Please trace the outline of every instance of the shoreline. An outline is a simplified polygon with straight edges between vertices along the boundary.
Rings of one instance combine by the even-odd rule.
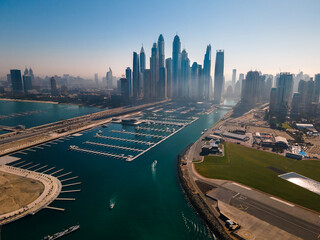
[[[18,99],[4,98],[0,98],[0,102],[1,100],[5,101],[9,101],[22,102],[27,102],[42,103],[57,104],[59,104],[59,102],[50,101],[46,101],[32,100]]]
[[[190,176],[189,178],[188,170],[182,170],[183,165],[182,160],[189,150],[194,143],[187,146],[177,157],[177,167],[179,183],[187,200],[191,203],[197,214],[204,222],[208,227],[213,235],[218,239],[222,239],[231,240],[235,238],[232,238],[221,224],[217,218],[212,212],[209,207],[205,202],[197,191],[192,185],[190,181]]]

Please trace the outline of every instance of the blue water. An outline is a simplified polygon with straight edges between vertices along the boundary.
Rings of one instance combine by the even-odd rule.
[[[179,185],[176,168],[177,161],[176,156],[181,151],[190,143],[196,141],[200,136],[203,129],[211,127],[215,123],[228,111],[221,109],[215,111],[208,115],[189,114],[200,118],[198,120],[185,128],[132,162],[79,152],[66,150],[72,145],[93,150],[129,154],[125,151],[89,145],[84,141],[90,141],[134,147],[144,149],[141,145],[110,140],[93,138],[99,129],[102,135],[108,136],[123,137],[140,140],[156,140],[149,137],[138,137],[112,132],[112,130],[122,130],[138,132],[133,126],[124,126],[116,124],[110,124],[108,128],[98,128],[87,131],[81,136],[58,142],[35,152],[26,151],[29,155],[13,154],[26,161],[30,161],[44,165],[54,166],[58,169],[65,169],[62,173],[72,171],[70,176],[79,176],[79,178],[70,182],[82,182],[81,186],[68,187],[64,190],[81,188],[81,193],[64,193],[59,197],[75,197],[77,201],[54,201],[51,206],[65,208],[66,212],[45,209],[33,216],[27,217],[2,227],[2,239],[6,240],[21,239],[40,239],[49,234],[61,231],[65,228],[80,223],[81,229],[69,235],[63,239],[182,239],[212,239],[212,235],[186,199]],[[173,114],[174,117],[187,118],[188,114]],[[110,201],[115,201],[115,206],[113,210],[109,210]],[[153,170],[151,165],[155,159],[159,162]]]
[[[62,119],[66,119],[88,114],[99,111],[102,109],[91,107],[79,106],[75,105],[59,104],[44,103],[26,102],[6,101],[0,100],[0,125],[9,126],[25,125],[27,128],[58,121]],[[18,113],[22,113],[26,115],[23,116],[14,116]]]

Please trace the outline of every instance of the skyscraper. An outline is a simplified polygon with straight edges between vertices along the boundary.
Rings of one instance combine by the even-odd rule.
[[[140,72],[143,73],[146,68],[146,59],[145,52],[143,46],[141,47],[140,56]]]
[[[234,88],[236,81],[236,69],[233,69],[232,76],[232,85]]]
[[[95,73],[94,76],[95,84],[97,88],[99,85],[98,73]]]
[[[164,39],[162,34],[161,33],[158,39],[158,49],[159,55],[158,53],[159,57],[159,69],[163,67],[165,67],[165,44]]]
[[[144,78],[143,76],[144,82],[144,99],[150,100],[152,97],[151,95],[152,91],[151,74],[151,73],[150,69],[145,69],[144,74]]]
[[[11,71],[10,69],[11,80],[12,88],[12,92],[15,93],[21,93],[23,91],[23,87],[21,75],[21,71],[16,69],[12,69]]]
[[[315,78],[315,82],[314,97],[314,101],[315,103],[319,103],[320,93],[320,74],[316,74],[314,80]]]
[[[121,78],[120,81],[121,96],[124,101],[128,101],[129,99],[129,92],[128,79],[126,78]]]
[[[199,85],[199,74],[197,61],[192,64],[191,71],[191,81],[190,86],[191,84],[190,93],[190,98],[193,99],[198,99]]]
[[[50,80],[51,88],[51,94],[52,96],[56,96],[58,94],[57,87],[57,83],[55,78],[53,76]]]
[[[190,61],[188,57],[188,54],[184,48],[183,51],[181,53],[181,74],[180,81],[181,83],[179,87],[178,93],[179,97],[181,97],[185,99],[189,97],[189,88],[190,82],[189,84],[190,74]]]
[[[179,97],[178,95],[178,91],[180,87],[180,80],[181,62],[181,44],[180,39],[178,35],[177,34],[174,38],[173,44],[172,63],[172,97],[175,98]]]
[[[133,72],[132,76],[133,90],[133,97],[135,98],[139,98],[140,96],[140,84],[139,75],[140,77],[139,70],[139,55],[135,52],[133,52]]]
[[[27,75],[23,75],[23,82],[24,92],[27,93],[31,90],[32,90],[32,79],[30,75],[28,73]]]
[[[204,90],[204,100],[210,101],[211,99],[212,101],[212,92],[211,73],[211,46],[210,43],[207,47],[204,60],[204,63],[203,68],[204,66],[203,72]],[[223,68],[222,71],[223,73]]]
[[[151,95],[153,98],[157,98],[159,96],[159,92],[156,90],[159,90],[159,58],[158,54],[157,43],[154,43],[152,48],[151,51],[150,65],[151,77],[151,85],[152,83],[151,90]]]
[[[276,101],[278,110],[281,114],[285,115],[287,114],[289,109],[290,109],[292,97],[293,89],[293,75],[289,73],[281,73],[277,83],[277,92]]]
[[[291,115],[294,116],[298,116],[300,112],[301,95],[299,92],[298,92],[297,92],[293,94],[292,102]]]
[[[269,111],[272,116],[276,111],[277,109],[277,90],[276,88],[272,88],[270,92],[270,98]]]
[[[214,100],[216,103],[220,103],[222,99],[221,98],[223,93],[224,81],[224,51],[222,50],[218,50],[216,53],[215,71],[214,80]]]
[[[167,72],[165,67],[161,67],[159,71],[159,98],[162,99],[166,99],[167,97]]]
[[[162,34],[161,33],[158,39],[158,46],[159,70],[159,88],[158,97],[162,99],[165,98],[167,98],[167,79],[165,65],[165,44],[164,39]]]
[[[113,89],[113,77],[111,68],[109,66],[109,70],[106,75],[107,88],[109,89]]]
[[[247,105],[251,105],[253,106],[260,102],[261,92],[261,84],[260,86],[261,77],[258,71],[249,71],[246,76],[246,78],[243,85],[243,92],[241,96],[241,102]]]
[[[132,97],[132,72],[130,67],[127,67],[126,72],[125,70],[126,74],[126,77],[128,81],[129,97]]]
[[[171,58],[167,58],[166,61],[167,78],[167,97],[171,99],[172,97],[172,60]]]

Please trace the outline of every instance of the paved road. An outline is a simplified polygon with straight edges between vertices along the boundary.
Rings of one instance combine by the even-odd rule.
[[[259,192],[259,198],[266,198],[262,201],[256,200],[238,192],[224,187],[219,184],[216,184],[214,180],[204,178],[195,172],[192,162],[193,157],[199,154],[196,152],[200,150],[201,139],[199,139],[190,149],[188,156],[188,169],[191,179],[195,180],[199,180],[216,187],[216,189],[211,191],[216,193],[215,198],[231,205],[272,225],[303,239],[320,239],[320,216],[317,214],[296,206],[294,207],[299,209],[300,213],[304,211],[309,218],[308,219],[313,219],[313,222],[304,220],[306,219],[299,218],[291,214],[290,211],[285,212],[273,207],[272,204],[265,204],[264,202],[270,201],[270,196]],[[213,127],[216,129],[224,123],[224,120]],[[201,192],[197,185],[193,182],[194,187],[200,192]],[[255,194],[255,190],[251,189],[250,191],[250,195]],[[213,128],[203,135],[208,135]],[[287,210],[287,206],[282,209]],[[225,181],[229,183],[231,181]]]
[[[207,194],[214,198],[229,204],[234,207],[251,215],[272,225],[276,226],[281,229],[303,239],[316,239],[320,233],[320,226],[309,222],[294,216],[289,213],[282,211],[271,206],[255,200],[237,192],[231,190],[220,185],[214,185],[209,181],[204,181],[218,188],[210,192]]]

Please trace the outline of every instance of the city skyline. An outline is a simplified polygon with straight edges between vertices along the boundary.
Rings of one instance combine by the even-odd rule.
[[[273,1],[266,3],[250,1],[239,3],[235,1],[224,3],[205,1],[195,4],[188,2],[176,1],[168,6],[167,1],[161,4],[142,1],[138,3],[96,2],[90,5],[80,1],[77,10],[70,14],[70,10],[74,7],[74,2],[69,2],[63,5],[33,1],[26,3],[11,3],[7,1],[0,1],[0,26],[2,30],[2,37],[0,47],[2,54],[0,62],[0,76],[4,76],[12,69],[22,69],[31,66],[39,76],[68,74],[85,77],[91,79],[97,72],[99,77],[104,76],[110,66],[113,71],[114,75],[119,77],[125,74],[126,67],[131,66],[132,56],[132,51],[139,52],[142,42],[144,47],[146,56],[150,56],[152,43],[157,41],[157,36],[161,33],[168,42],[178,33],[182,43],[181,49],[187,48],[190,59],[199,63],[203,62],[203,54],[207,44],[211,44],[213,53],[218,49],[225,49],[225,81],[231,81],[232,69],[237,69],[237,73],[245,73],[250,70],[258,70],[266,73],[275,74],[281,72],[289,72],[298,73],[300,70],[308,74],[313,75],[319,71],[315,68],[320,65],[320,46],[315,43],[320,41],[320,34],[314,30],[320,21],[317,11],[320,4],[318,1],[309,1],[309,5],[301,1],[284,1],[280,3]],[[145,13],[135,19],[136,30],[131,29],[131,20],[136,9],[141,3],[145,7]],[[172,44],[167,44],[165,51],[165,56],[172,56]],[[113,8],[106,16],[102,15],[106,8]],[[109,22],[116,17],[121,18],[121,21]],[[84,13],[93,19],[81,18]],[[25,19],[25,12],[29,13],[32,17]],[[59,12],[59,19],[54,16],[54,11]],[[167,13],[164,17],[160,13],[165,9]],[[249,11],[257,8],[265,11]],[[211,64],[212,70],[215,63],[213,58]],[[148,69],[150,61],[145,61]],[[193,17],[184,19],[183,15]],[[159,11],[151,12],[156,7]],[[38,13],[41,7],[43,12]]]

